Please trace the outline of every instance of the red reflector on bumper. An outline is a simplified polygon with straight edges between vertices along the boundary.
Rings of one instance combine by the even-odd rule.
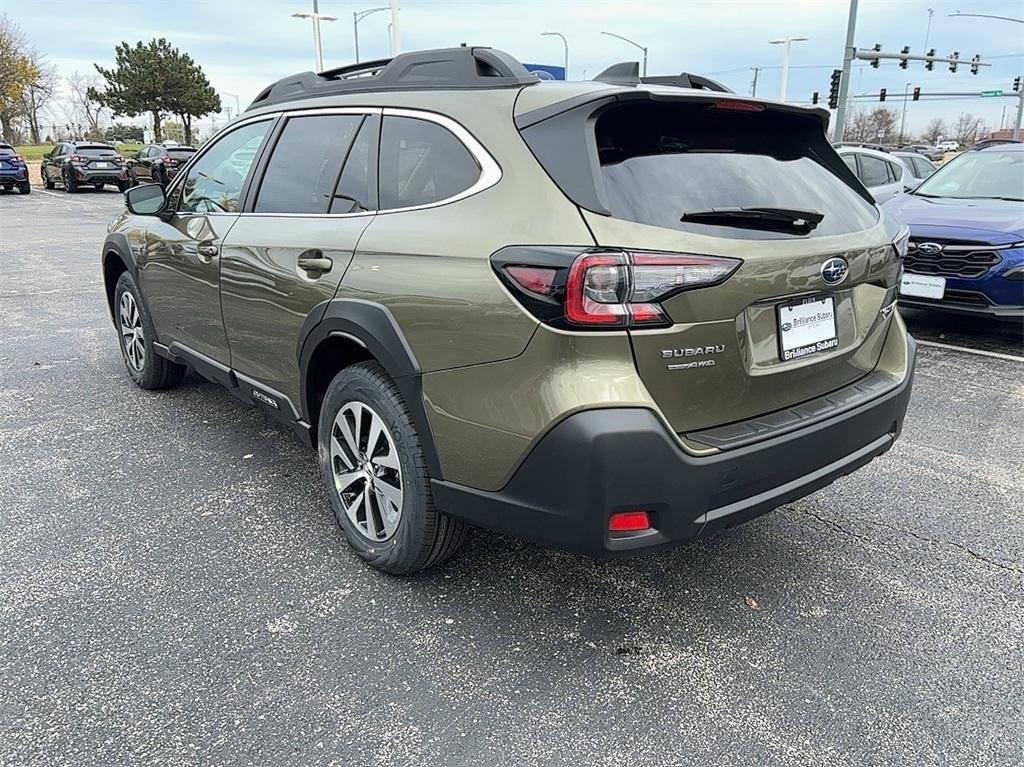
[[[651,528],[648,512],[644,511],[615,512],[611,517],[609,523],[609,531],[614,532],[641,531]]]

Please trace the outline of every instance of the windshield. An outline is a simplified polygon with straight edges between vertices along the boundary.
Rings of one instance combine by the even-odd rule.
[[[762,239],[801,236],[823,236],[862,231],[878,222],[875,208],[838,174],[843,165],[825,139],[820,124],[806,117],[769,112],[738,112],[719,110],[703,102],[696,104],[646,104],[612,107],[597,120],[595,133],[602,180],[612,216],[637,222],[705,234]],[[782,227],[766,218],[764,227],[726,228],[714,217],[685,214],[724,208],[765,208],[820,212],[822,220],[809,232],[805,227]]]
[[[963,154],[940,168],[915,191],[915,195],[934,197],[966,199],[1001,198],[1019,200],[1024,200],[1024,151],[987,151],[983,150]]]

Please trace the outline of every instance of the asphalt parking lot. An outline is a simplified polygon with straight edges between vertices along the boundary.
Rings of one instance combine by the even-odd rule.
[[[755,522],[669,552],[632,560],[597,562],[478,531],[450,564],[414,579],[398,580],[370,571],[342,542],[321,489],[313,455],[260,413],[192,374],[180,389],[156,394],[137,390],[125,375],[105,303],[97,258],[107,223],[124,204],[117,191],[46,194],[37,188],[30,197],[0,196],[0,765],[254,764],[277,765],[1018,765],[1024,762],[1024,339],[1019,328],[907,313],[922,346],[906,432],[894,449],[858,473]]]

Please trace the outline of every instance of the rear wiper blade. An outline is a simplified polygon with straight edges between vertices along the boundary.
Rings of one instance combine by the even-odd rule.
[[[703,210],[685,212],[679,220],[688,222],[748,228],[784,231],[796,230],[803,233],[811,232],[825,217],[820,211],[758,206],[752,207],[711,208]]]

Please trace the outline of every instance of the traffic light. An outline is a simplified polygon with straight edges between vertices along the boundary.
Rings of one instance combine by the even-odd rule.
[[[886,88],[882,88],[880,91],[880,102],[884,102],[886,100],[887,90]]]
[[[1017,76],[1014,80],[1012,90],[1017,93],[1020,89],[1021,83],[1021,76]]]
[[[930,71],[934,69],[934,60],[930,60],[935,56],[936,51],[934,48],[928,50],[927,55],[929,59],[925,64],[926,69]]]
[[[817,105],[819,100],[819,92],[815,91],[812,96],[812,103],[813,105]]]
[[[917,101],[920,99],[921,89],[920,87],[915,87],[913,90],[912,100]]]
[[[899,65],[902,69],[907,69],[909,61],[905,56],[910,53],[910,46],[904,46],[901,51],[902,56]]]
[[[957,70],[958,65],[959,51],[954,51],[949,58],[953,59],[949,64],[949,68],[950,72],[955,73]]]
[[[841,79],[843,70],[837,69],[832,72],[831,79],[828,105],[830,109],[838,109],[838,103]]]
[[[870,65],[874,68],[878,68],[881,61],[877,58],[871,59]],[[881,51],[881,44],[876,43],[873,47],[872,51],[873,49],[876,53]]]
[[[976,55],[972,58],[971,71],[971,75],[977,75],[979,70],[980,54]]]

